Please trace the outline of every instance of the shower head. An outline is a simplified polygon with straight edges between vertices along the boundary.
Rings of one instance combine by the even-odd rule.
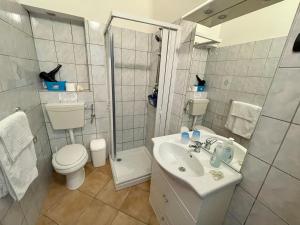
[[[157,42],[161,42],[161,40],[162,40],[160,35],[155,35],[155,38]]]

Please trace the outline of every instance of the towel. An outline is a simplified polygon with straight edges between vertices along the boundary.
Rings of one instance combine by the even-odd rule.
[[[25,113],[21,111],[19,111],[9,116],[0,122],[0,140],[2,143],[6,152],[7,156],[11,163],[15,162],[17,158],[24,149],[30,144],[33,139],[33,135],[32,135],[27,117]]]
[[[248,139],[250,139],[253,133],[261,111],[263,109],[259,106],[253,105],[251,104],[238,101],[233,101],[231,105],[230,111],[225,126],[227,128],[233,133]]]
[[[36,165],[37,160],[33,141],[31,136],[31,142],[22,149],[16,152],[12,153],[12,149],[7,147],[15,147],[18,145],[10,144],[4,144],[9,142],[0,141],[0,164],[1,168],[0,179],[0,184],[3,185],[0,189],[0,195],[1,197],[9,193],[13,199],[18,201],[22,199],[26,192],[28,188],[33,181],[38,175],[38,171]],[[20,111],[5,119],[0,122],[0,128],[7,127],[7,120],[12,121],[16,121],[9,117],[13,117],[17,115],[21,116]],[[27,124],[28,127],[22,127],[21,129],[29,130],[31,134],[29,124]],[[5,133],[2,129],[1,134]],[[26,115],[25,113],[25,117],[28,122]],[[15,126],[12,123],[11,126]],[[19,139],[16,136],[15,139]],[[3,126],[3,121],[4,123],[5,126]],[[9,130],[13,128],[8,128]],[[25,140],[26,138],[22,139]]]

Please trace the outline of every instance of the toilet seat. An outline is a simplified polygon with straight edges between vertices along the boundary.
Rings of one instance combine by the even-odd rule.
[[[84,146],[80,144],[71,144],[63,147],[56,153],[54,155],[52,159],[52,164],[56,172],[63,174],[68,174],[74,172],[79,169],[85,165],[88,159],[88,155],[86,150]]]
[[[209,133],[216,134],[214,131],[204,126],[198,125],[196,125],[195,128],[197,130],[204,131]]]

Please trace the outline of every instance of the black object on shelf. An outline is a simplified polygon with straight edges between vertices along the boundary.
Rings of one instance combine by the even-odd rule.
[[[293,52],[300,52],[300,33],[299,33],[294,43],[293,48]]]
[[[55,78],[56,73],[59,71],[62,66],[63,65],[58,64],[56,68],[51,71],[47,73],[48,72],[41,72],[39,75],[39,77],[45,81],[52,82],[56,82],[57,80]]]
[[[206,84],[205,80],[202,80],[197,74],[196,77],[198,82],[198,86],[205,86],[205,82]]]

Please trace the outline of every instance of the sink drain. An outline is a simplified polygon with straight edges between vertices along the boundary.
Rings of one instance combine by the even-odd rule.
[[[117,162],[121,162],[123,160],[121,158],[117,158],[116,160]]]
[[[180,167],[177,169],[181,172],[185,172],[186,171],[185,167]]]

